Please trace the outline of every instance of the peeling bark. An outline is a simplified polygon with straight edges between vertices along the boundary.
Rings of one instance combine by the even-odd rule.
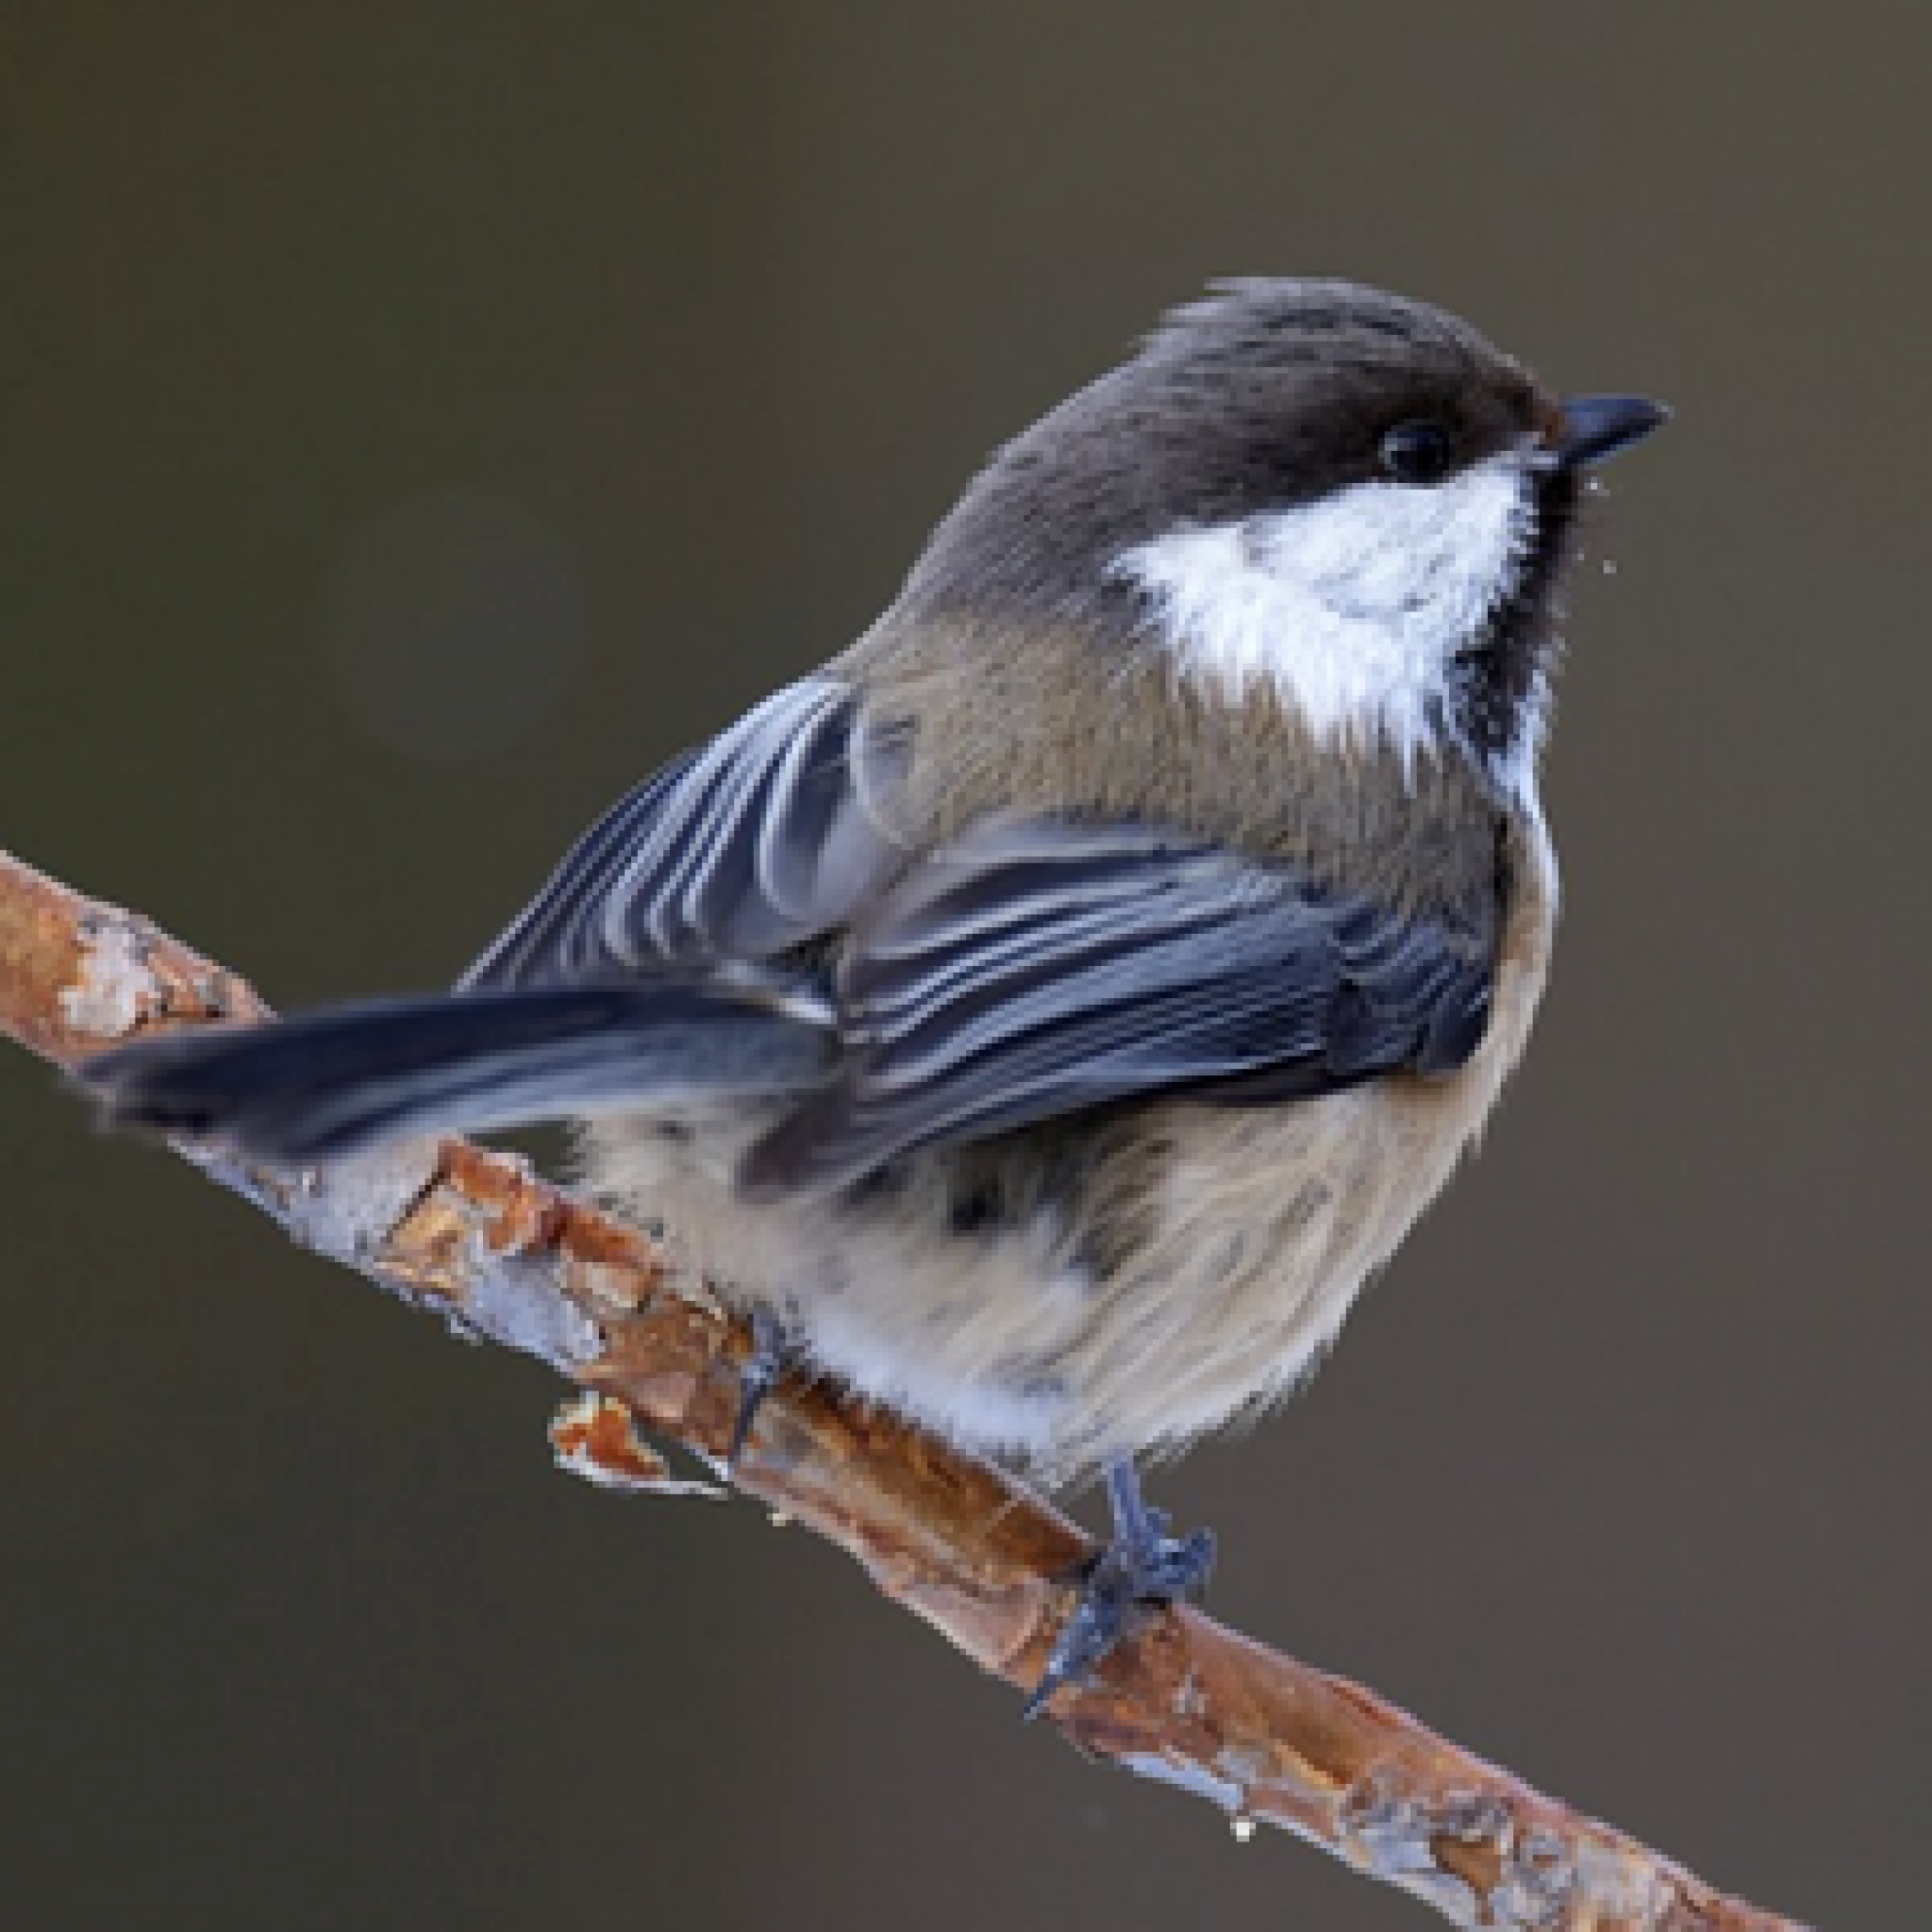
[[[540,1357],[581,1390],[552,1423],[552,1445],[564,1467],[616,1487],[648,1491],[713,1489],[675,1475],[637,1429],[683,1444],[724,1480],[852,1553],[883,1592],[916,1612],[983,1670],[1030,1689],[1072,1602],[1066,1580],[1093,1544],[1070,1520],[991,1467],[964,1457],[873,1407],[794,1379],[765,1401],[740,1465],[723,1469],[748,1331],[641,1233],[573,1201],[512,1158],[454,1141],[407,1143],[312,1173],[263,1169],[186,1142],[175,1151],[276,1219],[291,1234],[467,1332]],[[1085,1751],[1220,1805],[1238,1825],[1278,1824],[1424,1901],[1456,1924],[1577,1932],[1790,1932],[1795,1923],[1726,1897],[1680,1867],[1460,1750],[1366,1690],[1271,1651],[1190,1608],[1163,1611],[1108,1660],[1094,1687],[1059,1693],[1049,1714]],[[247,985],[129,913],[88,900],[0,853],[0,1030],[62,1067],[154,1028],[261,1017],[269,1010]]]

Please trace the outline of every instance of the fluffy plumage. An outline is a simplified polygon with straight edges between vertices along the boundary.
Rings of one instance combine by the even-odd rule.
[[[93,1073],[122,1118],[218,1133],[283,1158],[538,1108],[578,1115],[583,1174],[734,1296],[776,1309],[817,1365],[965,1442],[1058,1475],[1184,1441],[1293,1387],[1470,1142],[1522,1047],[1545,974],[1556,874],[1534,789],[1557,580],[1576,492],[1565,412],[1513,362],[1438,309],[1339,283],[1253,282],[1177,313],[1142,351],[1001,449],[940,526],[891,608],[854,647],[640,788],[591,830],[451,998],[297,1022],[204,1047],[172,1041],[109,1057]],[[1420,423],[1442,474],[1391,472],[1390,432]],[[1592,457],[1657,420],[1621,403],[1589,419]]]

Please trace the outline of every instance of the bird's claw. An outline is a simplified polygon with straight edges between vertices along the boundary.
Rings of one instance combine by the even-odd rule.
[[[796,1339],[776,1313],[765,1304],[755,1304],[749,1315],[752,1347],[740,1370],[739,1397],[730,1435],[726,1460],[733,1468],[738,1464],[762,1403],[800,1355]]]
[[[1166,1534],[1170,1519],[1165,1511],[1142,1509],[1131,1530],[1118,1524],[1111,1541],[1085,1569],[1076,1604],[1058,1637],[1039,1682],[1023,1709],[1026,1722],[1039,1716],[1060,1688],[1088,1684],[1100,1663],[1122,1642],[1134,1635],[1154,1612],[1174,1602],[1197,1598],[1207,1585],[1213,1564],[1215,1545],[1212,1531],[1202,1528],[1176,1539]]]

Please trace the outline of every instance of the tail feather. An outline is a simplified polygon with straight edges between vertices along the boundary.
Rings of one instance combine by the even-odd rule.
[[[824,1078],[829,1064],[828,1038],[809,1022],[765,1010],[724,992],[687,986],[628,984],[430,996],[345,1007],[252,1026],[179,1032],[115,1050],[83,1065],[78,1077],[99,1096],[108,1122],[222,1141],[258,1158],[296,1163],[341,1157],[378,1141],[420,1134],[496,1128],[559,1116],[659,1105],[683,1094],[803,1092]]]

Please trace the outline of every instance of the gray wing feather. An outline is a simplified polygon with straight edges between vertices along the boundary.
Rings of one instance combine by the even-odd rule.
[[[903,856],[881,825],[874,802],[884,751],[861,744],[853,692],[834,680],[811,677],[775,693],[705,748],[673,762],[621,801],[572,850],[525,912],[464,975],[462,990],[480,991],[582,982],[673,968],[694,974],[771,959],[837,928]]]
[[[1303,874],[1139,826],[1033,821],[983,826],[915,865],[885,830],[875,800],[891,780],[892,745],[867,738],[848,687],[816,677],[781,691],[703,750],[674,762],[619,804],[577,843],[524,914],[464,977],[467,992],[577,985],[643,976],[728,987],[755,1005],[774,991],[827,1028],[829,1078],[753,1148],[742,1178],[754,1191],[836,1190],[924,1144],[977,1138],[1121,1100],[1164,1092],[1269,1102],[1321,1093],[1390,1071],[1446,1072],[1472,1053],[1487,1024],[1494,907],[1465,921],[1405,917],[1372,900],[1323,888]]]
[[[1215,848],[1180,844],[1142,829],[1035,824],[974,835],[920,868],[867,915],[844,950],[833,991],[846,1048],[838,1078],[794,1110],[753,1150],[744,1175],[753,1190],[817,1191],[844,1185],[924,1143],[974,1139],[1116,1101],[1163,1092],[1277,1100],[1334,1091],[1384,1072],[1447,1072],[1473,1053],[1487,1023],[1494,919],[1407,918],[1363,897],[1322,888],[1292,868],[1265,866]]]

